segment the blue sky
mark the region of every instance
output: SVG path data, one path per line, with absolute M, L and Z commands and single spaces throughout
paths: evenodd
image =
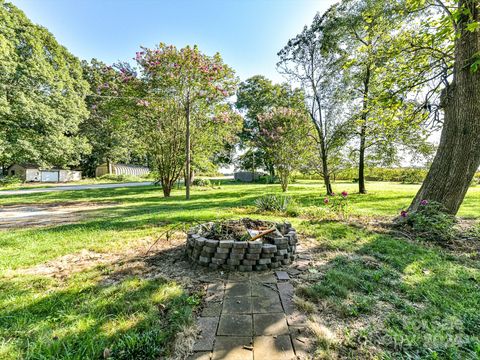
M 294 36 L 301 31 L 304 25 L 310 24 L 316 12 L 323 12 L 336 1 L 332 0 L 157 0 L 10 0 L 17 6 L 34 22 L 44 26 L 52 32 L 60 43 L 67 47 L 73 54 L 83 59 L 97 58 L 108 63 L 131 59 L 140 46 L 152 47 L 160 42 L 181 46 L 197 44 L 201 50 L 209 54 L 220 52 L 225 62 L 234 68 L 241 79 L 257 74 L 262 74 L 277 82 L 283 79 L 276 71 L 277 52 Z

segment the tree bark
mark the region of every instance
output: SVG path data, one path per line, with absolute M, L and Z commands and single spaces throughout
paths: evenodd
M 190 132 L 190 104 L 189 99 L 187 99 L 186 112 L 186 147 L 185 145 L 186 152 L 186 171 L 185 169 L 186 174 L 185 178 L 186 194 L 186 200 L 190 200 L 191 169 L 191 165 Z
M 365 154 L 366 132 L 366 124 L 361 124 L 360 135 L 359 158 L 358 176 L 359 188 L 359 193 L 362 194 L 366 194 L 367 192 L 365 184 Z
M 453 83 L 443 91 L 441 105 L 444 112 L 444 122 L 439 146 L 433 162 L 425 180 L 410 206 L 410 210 L 416 210 L 422 199 L 439 202 L 443 205 L 448 213 L 456 214 L 463 200 L 474 175 L 480 164 L 480 69 L 473 73 L 471 66 L 475 58 L 476 54 L 480 53 L 480 30 L 468 31 L 465 27 L 470 20 L 480 21 L 480 6 L 477 0 L 460 0 L 458 3 L 460 8 L 465 8 L 469 10 L 473 19 L 469 18 L 466 11 L 460 11 L 461 15 L 457 23 L 457 29 L 458 35 L 455 41 L 455 58 Z
M 365 161 L 366 139 L 366 134 L 368 114 L 368 98 L 369 94 L 370 74 L 370 65 L 367 65 L 364 82 L 363 97 L 362 114 L 361 116 L 362 122 L 360 130 L 359 163 L 358 173 L 359 191 L 360 194 L 366 194 L 367 192 L 365 184 Z
M 162 188 L 164 196 L 165 197 L 170 197 L 171 192 L 173 185 L 174 184 L 163 182 L 162 183 Z

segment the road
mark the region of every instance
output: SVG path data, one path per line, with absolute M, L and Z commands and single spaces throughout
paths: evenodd
M 0 196 L 5 195 L 17 195 L 33 193 L 42 193 L 51 192 L 66 191 L 79 190 L 102 189 L 106 189 L 128 187 L 146 186 L 154 184 L 151 182 L 132 182 L 130 183 L 122 183 L 102 184 L 80 185 L 67 185 L 50 187 L 42 188 L 22 189 L 18 190 L 6 190 L 0 191 Z

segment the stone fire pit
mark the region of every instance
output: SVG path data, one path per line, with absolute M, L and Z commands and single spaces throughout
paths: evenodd
M 215 269 L 237 270 L 241 271 L 264 270 L 290 264 L 295 258 L 297 239 L 296 231 L 289 222 L 278 223 L 256 220 L 246 218 L 244 219 L 218 222 L 210 222 L 193 227 L 187 234 L 187 255 L 195 263 Z

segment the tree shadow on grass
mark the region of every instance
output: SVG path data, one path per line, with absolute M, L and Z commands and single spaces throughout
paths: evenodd
M 154 359 L 169 352 L 175 335 L 185 325 L 192 321 L 192 312 L 196 304 L 195 296 L 185 292 L 180 285 L 164 277 L 165 261 L 181 260 L 184 246 L 174 246 L 152 253 L 148 256 L 137 256 L 95 268 L 73 275 L 67 285 L 59 281 L 35 277 L 10 279 L 7 283 L 0 279 L 0 288 L 3 300 L 16 296 L 20 301 L 11 303 L 10 307 L 2 309 L 0 320 L 0 339 L 4 338 L 0 350 L 2 354 L 2 346 L 8 346 L 10 351 L 26 359 L 50 358 L 61 359 L 99 359 L 106 350 L 115 359 Z M 144 263 L 143 273 L 138 273 L 138 262 Z M 35 290 L 28 286 L 29 282 L 38 284 Z
M 322 250 L 318 258 L 325 257 L 323 250 L 330 251 L 329 260 L 321 262 L 316 266 L 313 274 L 307 274 L 304 286 L 299 289 L 300 296 L 322 305 L 321 317 L 333 327 L 339 327 L 349 331 L 349 338 L 342 343 L 337 350 L 341 356 L 367 357 L 379 351 L 386 357 L 413 358 L 477 359 L 480 354 L 480 316 L 478 309 L 480 298 L 478 287 L 480 276 L 478 268 L 470 267 L 433 248 L 387 235 L 363 231 L 353 228 L 339 233 L 338 226 L 326 223 L 314 224 L 322 228 L 319 240 Z M 312 224 L 303 224 L 312 230 Z M 339 249 L 342 254 L 334 255 Z

